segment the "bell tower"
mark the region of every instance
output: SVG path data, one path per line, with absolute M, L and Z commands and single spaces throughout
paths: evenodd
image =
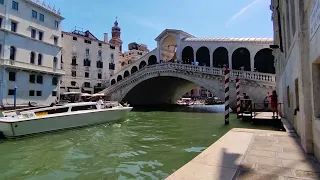
M 112 28 L 112 37 L 110 41 L 108 42 L 115 45 L 119 47 L 119 51 L 122 52 L 122 45 L 123 43 L 120 36 L 121 36 L 121 29 L 118 25 L 117 18 L 116 16 L 116 19 L 114 23 L 114 26 Z

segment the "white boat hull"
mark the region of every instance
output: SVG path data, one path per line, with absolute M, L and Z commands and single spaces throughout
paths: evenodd
M 13 122 L 0 121 L 0 129 L 6 137 L 14 137 L 32 134 L 44 132 L 53 131 L 72 128 L 97 124 L 108 123 L 116 121 L 125 118 L 132 107 L 125 107 L 121 108 L 114 108 L 106 110 L 87 111 L 70 113 L 66 114 L 62 114 L 59 116 L 49 117 L 51 116 L 40 118 L 33 118 L 26 120 L 21 120 Z

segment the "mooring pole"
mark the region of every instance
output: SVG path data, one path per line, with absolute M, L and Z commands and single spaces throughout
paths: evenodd
M 241 105 L 240 98 L 240 87 L 239 76 L 237 76 L 236 79 L 236 91 L 237 105 L 237 118 L 239 118 L 240 110 L 240 103 Z
M 229 115 L 230 111 L 229 108 L 230 110 L 229 103 L 229 89 L 230 75 L 229 73 L 231 72 L 229 70 L 226 65 L 224 70 L 225 80 L 225 125 L 228 125 L 229 123 Z

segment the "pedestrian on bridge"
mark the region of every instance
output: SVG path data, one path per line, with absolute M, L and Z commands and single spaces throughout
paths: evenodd
M 278 96 L 275 90 L 273 92 L 272 90 L 272 95 L 269 96 L 271 100 L 271 106 L 273 113 L 273 118 L 276 116 L 274 116 L 276 112 L 277 118 L 278 116 L 278 108 L 277 110 L 278 102 Z

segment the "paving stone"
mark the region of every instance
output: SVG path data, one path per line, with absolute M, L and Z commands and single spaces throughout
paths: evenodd
M 275 147 L 271 145 L 272 146 L 257 144 L 253 144 L 250 148 L 250 149 L 257 150 L 261 150 L 270 151 L 279 152 L 282 150 L 278 147 Z
M 281 176 L 295 177 L 294 176 L 293 169 L 282 167 L 267 166 L 267 165 L 258 164 L 256 170 L 256 171 L 268 174 L 275 174 Z
M 284 152 L 282 152 L 284 153 L 279 152 L 278 154 L 278 158 L 284 159 L 297 160 L 304 161 L 308 160 L 306 155 L 303 153 L 290 152 L 292 153 Z
M 237 176 L 236 179 L 237 180 L 279 180 L 279 177 L 277 175 L 269 174 L 265 174 L 259 173 L 255 171 L 240 171 Z
M 320 172 L 320 167 L 319 163 L 313 163 L 306 161 L 291 160 L 281 159 L 282 165 L 285 167 L 294 169 L 299 170 L 315 172 Z
M 271 157 L 276 158 L 276 152 L 272 151 L 255 150 L 254 150 L 249 150 L 249 155 L 257 156 L 266 157 Z
M 246 157 L 245 160 L 246 161 L 250 164 L 261 164 L 273 166 L 281 166 L 281 164 L 279 160 L 275 158 L 264 157 L 254 156 L 250 156 L 250 155 Z
M 276 139 L 275 138 L 271 136 L 272 137 L 268 136 L 255 136 L 254 139 L 254 141 L 269 141 L 274 142 Z
M 289 153 L 294 152 L 300 153 L 304 153 L 303 149 L 301 148 L 283 148 L 283 152 Z
M 296 177 L 307 178 L 316 179 L 320 179 L 320 173 L 311 172 L 309 171 L 305 171 L 297 170 L 296 172 L 295 170 Z
M 281 177 L 283 178 L 278 180 L 302 180 L 300 178 L 298 179 L 299 178 L 287 177 Z

